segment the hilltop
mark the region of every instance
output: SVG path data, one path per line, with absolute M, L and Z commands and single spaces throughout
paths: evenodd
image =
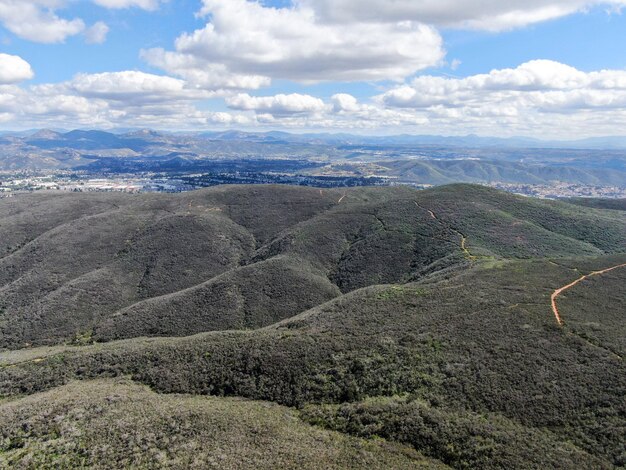
M 347 191 L 269 187 L 223 187 L 178 195 L 147 195 L 129 196 L 110 194 L 24 195 L 3 203 L 0 254 L 0 299 L 3 321 L 0 325 L 0 348 L 56 344 L 86 337 L 104 340 L 149 336 L 185 336 L 206 331 L 257 328 L 288 318 L 353 290 L 379 284 L 406 283 L 423 274 L 460 265 L 474 258 L 597 256 L 621 251 L 626 244 L 626 218 L 565 204 L 525 199 L 484 188 L 459 185 L 419 192 L 404 188 L 364 188 Z
M 221 187 L 177 195 L 70 194 L 52 197 L 33 194 L 0 201 L 2 253 L 1 270 L 0 361 L 0 415 L 5 423 L 0 458 L 12 464 L 34 462 L 32 455 L 49 455 L 44 464 L 72 466 L 80 458 L 92 465 L 102 465 L 108 454 L 93 449 L 116 442 L 122 430 L 119 415 L 140 413 L 155 435 L 147 438 L 139 427 L 128 431 L 158 458 L 187 459 L 190 454 L 174 445 L 173 453 L 158 457 L 181 422 L 194 427 L 197 443 L 223 428 L 218 419 L 202 424 L 180 416 L 226 416 L 241 426 L 223 433 L 214 445 L 232 468 L 235 458 L 259 458 L 246 466 L 273 467 L 277 455 L 262 448 L 266 444 L 308 467 L 316 459 L 355 459 L 354 468 L 420 468 L 612 468 L 626 464 L 623 443 L 626 383 L 623 304 L 626 269 L 616 269 L 581 282 L 557 299 L 563 325 L 558 324 L 550 304 L 553 292 L 586 274 L 626 264 L 626 213 L 619 210 L 524 198 L 477 186 L 453 185 L 420 192 L 405 188 L 358 188 L 343 191 L 288 187 Z M 89 432 L 82 451 L 75 446 L 87 422 L 112 426 L 106 442 Z M 152 400 L 180 410 L 168 425 L 162 424 L 162 410 L 132 405 Z M 151 466 L 158 460 L 144 461 L 123 445 L 124 463 Z M 227 447 L 233 434 L 251 443 L 241 455 Z M 301 435 L 332 443 L 328 454 L 304 440 L 294 440 Z M 45 410 L 51 405 L 67 424 L 59 426 Z M 33 424 L 20 431 L 20 416 Z M 258 432 L 273 442 L 254 440 Z M 106 404 L 114 395 L 120 408 Z M 199 458 L 210 467 L 207 454 Z

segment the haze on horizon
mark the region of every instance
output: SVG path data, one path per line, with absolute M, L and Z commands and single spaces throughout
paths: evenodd
M 523 136 L 545 139 L 569 139 L 622 134 L 626 111 L 626 65 L 620 46 L 626 40 L 626 18 L 620 14 L 626 0 L 435 1 L 303 0 L 87 0 L 0 0 L 0 129 L 17 130 L 36 128 L 144 128 L 197 131 L 224 129 L 342 132 L 377 135 L 408 134 Z

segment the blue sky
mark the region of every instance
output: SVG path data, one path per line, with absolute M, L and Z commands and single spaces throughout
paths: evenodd
M 143 127 L 202 130 L 224 127 L 266 129 L 345 131 L 376 134 L 409 133 L 513 135 L 553 138 L 619 134 L 626 115 L 626 16 L 620 12 L 626 0 L 535 0 L 500 2 L 493 0 L 278 0 L 261 3 L 242 0 L 0 0 L 0 127 L 11 129 L 39 127 Z

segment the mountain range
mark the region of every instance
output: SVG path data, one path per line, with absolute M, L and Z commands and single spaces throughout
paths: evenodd
M 19 131 L 0 131 L 1 136 L 33 139 L 39 137 L 52 140 L 68 138 L 71 140 L 78 135 L 89 135 L 91 139 L 99 137 L 109 140 L 111 135 L 124 139 L 128 137 L 156 137 L 168 134 L 182 136 L 203 137 L 216 140 L 276 141 L 304 143 L 322 142 L 331 144 L 376 145 L 427 145 L 477 148 L 484 147 L 585 149 L 626 149 L 626 136 L 605 136 L 571 140 L 550 140 L 527 137 L 510 137 L 506 138 L 471 134 L 463 136 L 423 135 L 400 134 L 396 135 L 363 135 L 344 133 L 292 133 L 281 131 L 258 132 L 235 130 L 178 133 L 164 132 L 147 129 L 122 129 L 111 131 L 76 130 L 72 131 L 43 129 Z
M 179 194 L 22 194 L 0 201 L 0 420 L 0 466 L 32 468 L 92 466 L 275 468 L 294 461 L 302 468 L 614 468 L 626 465 L 623 443 L 626 383 L 623 304 L 626 275 L 626 214 L 622 202 L 595 200 L 547 201 L 524 198 L 478 186 L 458 184 L 418 191 L 404 187 L 321 189 L 284 186 L 226 186 Z
M 283 132 L 254 133 L 237 131 L 212 132 L 191 134 L 158 132 L 150 130 L 140 130 L 118 134 L 96 130 L 63 132 L 40 130 L 18 135 L 5 134 L 0 139 L 0 171 L 37 170 L 44 173 L 59 170 L 77 170 L 95 173 L 119 172 L 198 173 L 211 171 L 211 165 L 224 161 L 271 160 L 281 163 L 290 160 L 307 162 L 311 169 L 303 174 L 367 176 L 380 176 L 404 183 L 440 185 L 456 182 L 491 183 L 552 184 L 556 182 L 585 185 L 626 187 L 626 151 L 620 148 L 620 139 L 605 140 L 581 141 L 574 145 L 525 139 L 495 139 L 472 136 L 460 137 L 413 136 L 367 137 L 342 134 L 290 134 Z M 293 175 L 293 169 L 284 168 L 283 173 Z M 275 171 L 281 172 L 280 165 Z

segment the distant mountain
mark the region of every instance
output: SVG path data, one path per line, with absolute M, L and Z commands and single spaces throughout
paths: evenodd
M 44 130 L 36 133 L 24 139 L 24 142 L 28 145 L 44 149 L 67 148 L 78 150 L 92 150 L 101 149 L 122 148 L 126 147 L 119 137 L 113 134 L 107 132 L 94 130 L 90 131 L 75 130 L 62 134 Z
M 403 160 L 387 162 L 383 161 L 378 164 L 388 169 L 383 175 L 397 178 L 401 181 L 408 182 L 438 185 L 457 182 L 478 183 L 488 183 L 549 184 L 557 181 L 588 185 L 611 185 L 626 187 L 626 167 L 617 169 L 605 168 L 578 168 L 574 165 L 568 166 L 540 164 L 526 164 L 502 161 L 484 160 L 456 159 L 451 158 L 443 160 Z
M 398 145 L 443 146 L 475 148 L 494 147 L 517 148 L 621 149 L 626 149 L 626 136 L 608 136 L 566 141 L 560 140 L 546 140 L 524 137 L 513 137 L 503 138 L 473 135 L 459 136 L 425 135 L 410 135 L 406 134 L 385 136 L 370 136 L 342 133 L 291 133 L 280 131 L 256 132 L 233 130 L 192 133 L 172 133 L 143 129 L 129 131 L 111 132 L 88 130 L 78 130 L 69 132 L 44 129 L 40 130 L 19 132 L 11 131 L 1 131 L 0 135 L 10 135 L 29 139 L 56 140 L 70 142 L 87 142 L 104 147 L 117 144 L 121 141 L 139 139 L 151 140 L 176 139 L 176 138 L 187 139 L 191 138 L 224 141 L 278 141 L 296 143 L 323 143 L 335 145 Z
M 408 145 L 431 146 L 444 146 L 478 148 L 491 147 L 524 148 L 560 148 L 583 149 L 626 149 L 626 137 L 613 136 L 567 141 L 544 140 L 524 137 L 515 137 L 503 138 L 472 135 L 461 136 L 415 135 L 367 136 L 342 133 L 309 133 L 297 134 L 275 131 L 259 133 L 236 131 L 225 131 L 223 132 L 212 132 L 199 134 L 203 136 L 223 140 L 266 140 L 270 138 L 287 142 L 324 143 L 338 145 Z
M 27 141 L 35 140 L 36 141 L 54 140 L 58 140 L 62 139 L 62 133 L 57 132 L 49 129 L 43 129 L 27 135 L 28 138 Z
M 154 160 L 155 171 L 163 171 L 162 160 L 181 155 L 187 160 L 183 165 L 192 172 L 194 165 L 205 166 L 202 161 L 222 159 L 287 159 L 353 163 L 355 169 L 360 162 L 377 163 L 388 169 L 387 174 L 408 182 L 430 184 L 494 182 L 533 184 L 560 181 L 573 184 L 626 185 L 626 138 L 619 137 L 586 139 L 574 142 L 553 142 L 524 138 L 495 138 L 472 135 L 459 137 L 404 135 L 378 137 L 323 133 L 295 134 L 284 132 L 247 132 L 235 130 L 198 133 L 170 133 L 141 129 L 118 133 L 95 130 L 75 130 L 68 132 L 44 129 L 22 135 L 8 134 L 0 137 L 0 170 L 39 169 L 72 169 L 93 162 L 90 168 L 95 169 L 106 160 L 108 168 L 120 166 L 132 171 L 133 159 L 141 160 L 141 171 L 150 171 L 150 160 Z M 111 159 L 124 159 L 120 165 L 111 165 Z

